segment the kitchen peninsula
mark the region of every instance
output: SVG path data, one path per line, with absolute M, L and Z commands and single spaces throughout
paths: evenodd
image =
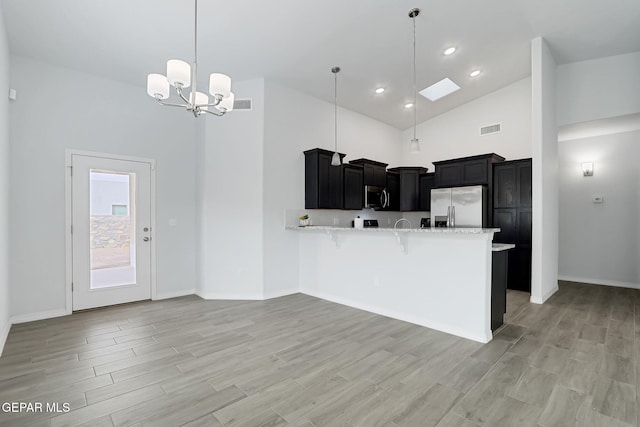
M 376 228 L 359 229 L 324 226 L 299 227 L 288 220 L 286 228 L 298 234 L 299 252 L 299 281 L 302 292 L 313 296 L 431 328 L 484 343 L 492 339 L 491 312 L 492 250 L 510 249 L 509 245 L 492 248 L 493 235 L 499 229 L 485 228 L 414 228 L 410 229 Z

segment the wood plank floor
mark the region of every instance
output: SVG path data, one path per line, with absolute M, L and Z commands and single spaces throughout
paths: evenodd
M 261 302 L 205 301 L 193 296 L 153 302 L 136 303 L 79 313 L 65 317 L 13 326 L 0 362 L 0 402 L 40 402 L 69 403 L 69 413 L 0 413 L 0 425 L 33 426 L 142 426 L 417 426 L 462 427 L 485 426 L 638 426 L 638 356 L 640 348 L 640 291 L 560 282 L 560 291 L 544 305 L 531 305 L 526 294 L 509 292 L 507 323 L 487 345 L 299 294 Z

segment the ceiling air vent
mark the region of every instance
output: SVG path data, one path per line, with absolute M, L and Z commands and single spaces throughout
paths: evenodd
M 480 136 L 484 136 L 501 132 L 501 123 L 496 124 L 484 126 L 480 128 Z
M 234 111 L 237 110 L 252 110 L 252 99 L 236 99 L 234 102 Z

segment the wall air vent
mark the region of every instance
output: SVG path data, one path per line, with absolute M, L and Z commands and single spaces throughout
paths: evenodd
M 480 128 L 480 136 L 484 136 L 501 132 L 501 123 L 496 124 L 484 126 Z
M 237 110 L 252 110 L 252 99 L 235 99 L 234 104 L 234 111 Z

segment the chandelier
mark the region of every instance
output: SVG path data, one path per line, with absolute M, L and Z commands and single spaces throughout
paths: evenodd
M 147 94 L 155 99 L 160 105 L 185 108 L 197 117 L 205 113 L 221 116 L 228 112 L 233 110 L 234 95 L 231 91 L 231 78 L 225 74 L 217 73 L 211 73 L 209 80 L 209 93 L 213 98 L 211 103 L 207 94 L 197 91 L 197 30 L 198 26 L 197 11 L 197 0 L 193 0 L 195 4 L 194 35 L 194 60 L 191 66 L 182 60 L 174 59 L 167 61 L 167 76 L 160 74 L 147 74 Z M 174 87 L 179 98 L 178 102 L 167 102 L 170 95 L 170 85 Z M 184 89 L 191 87 L 190 94 L 185 94 Z

